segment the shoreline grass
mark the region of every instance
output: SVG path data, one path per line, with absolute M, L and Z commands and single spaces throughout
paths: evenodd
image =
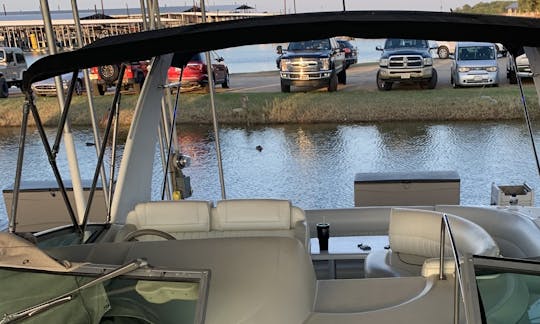
M 446 88 L 431 90 L 396 90 L 385 92 L 370 90 L 328 92 L 266 93 L 218 93 L 215 97 L 219 123 L 232 124 L 334 123 L 345 123 L 387 121 L 457 121 L 510 120 L 523 118 L 523 110 L 517 87 L 511 86 L 503 86 L 496 88 L 452 89 Z M 181 93 L 177 122 L 188 124 L 211 124 L 211 113 L 209 95 Z M 0 127 L 19 127 L 21 122 L 24 98 L 20 96 L 0 100 Z M 56 126 L 60 115 L 56 97 L 38 97 L 36 103 L 41 119 L 46 126 Z M 75 126 L 91 125 L 87 104 L 87 99 L 84 95 L 73 98 L 70 119 L 71 124 Z M 137 96 L 124 94 L 121 101 L 120 124 L 127 125 L 131 123 Z M 540 118 L 539 102 L 534 85 L 527 84 L 524 89 L 532 119 Z M 101 96 L 93 98 L 97 116 L 101 119 L 105 117 L 112 100 L 112 96 Z M 33 118 L 30 118 L 30 125 L 34 124 Z M 174 101 L 174 95 L 169 98 Z

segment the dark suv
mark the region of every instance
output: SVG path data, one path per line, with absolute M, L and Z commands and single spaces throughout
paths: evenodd
M 345 58 L 345 53 L 341 50 L 339 45 L 334 38 L 328 38 L 324 39 L 294 42 L 289 43 L 287 50 L 283 51 L 279 45 L 276 52 L 281 55 L 278 59 L 278 65 L 280 70 L 281 86 L 281 92 L 290 92 L 291 86 L 327 87 L 329 92 L 337 91 L 338 83 L 346 84 Z
M 398 82 L 415 82 L 429 89 L 435 89 L 437 82 L 437 73 L 433 66 L 433 62 L 428 41 L 424 40 L 400 39 L 387 39 L 383 48 L 377 47 L 376 49 L 382 51 L 381 57 L 379 63 L 379 69 L 376 76 L 377 86 L 379 90 L 391 90 L 393 83 Z

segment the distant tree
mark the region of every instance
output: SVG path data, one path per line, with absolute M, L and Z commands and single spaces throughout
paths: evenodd
M 534 12 L 538 11 L 539 8 L 540 10 L 540 0 L 518 0 L 518 5 L 520 13 L 521 12 Z
M 466 13 L 487 14 L 505 14 L 507 11 L 506 7 L 515 2 L 516 1 L 495 1 L 491 2 L 481 2 L 471 7 L 470 5 L 464 5 L 463 7 L 457 8 L 453 11 L 458 12 Z M 523 2 L 536 2 L 540 0 L 517 0 Z

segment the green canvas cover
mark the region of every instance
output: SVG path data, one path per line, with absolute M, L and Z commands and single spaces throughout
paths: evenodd
M 78 277 L 73 275 L 57 274 L 5 269 L 0 269 L 0 316 L 17 312 L 44 302 L 64 294 L 77 288 L 93 279 L 89 277 Z M 105 290 L 102 283 L 94 286 L 87 288 L 76 294 L 74 299 L 63 304 L 53 307 L 22 322 L 31 324 L 54 323 L 68 323 L 72 324 L 99 323 L 104 313 L 110 309 L 110 304 Z

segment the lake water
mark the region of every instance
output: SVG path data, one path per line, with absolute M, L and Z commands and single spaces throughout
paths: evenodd
M 461 176 L 461 204 L 489 204 L 491 183 L 504 184 L 520 184 L 525 181 L 535 189 L 537 200 L 540 187 L 540 182 L 526 130 L 522 122 L 467 122 L 433 123 L 400 122 L 344 125 L 276 125 L 252 127 L 234 126 L 224 126 L 220 132 L 227 194 L 227 198 L 262 197 L 291 199 L 293 203 L 303 208 L 350 207 L 354 205 L 354 174 L 360 172 L 454 170 Z M 191 178 L 194 199 L 219 200 L 220 196 L 215 149 L 211 126 L 182 126 L 179 130 L 179 136 L 183 151 L 192 157 L 192 166 L 184 170 Z M 53 180 L 37 131 L 33 131 L 28 136 L 23 180 Z M 13 184 L 17 152 L 18 129 L 0 129 L 0 182 L 3 188 Z M 84 179 L 91 179 L 96 148 L 84 144 L 93 141 L 90 129 L 73 130 Z M 154 199 L 158 198 L 162 173 L 156 168 L 154 180 Z M 6 227 L 6 211 L 2 197 L 0 201 L 0 227 Z M 67 176 L 67 163 L 62 150 L 57 160 L 63 174 Z M 540 131 L 535 129 L 535 138 L 540 143 Z M 260 153 L 255 148 L 258 144 L 264 148 Z M 52 139 L 53 129 L 48 132 Z

